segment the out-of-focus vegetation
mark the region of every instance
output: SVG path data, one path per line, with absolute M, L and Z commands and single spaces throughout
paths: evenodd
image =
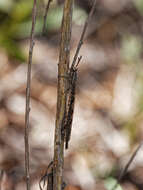
M 105 190 L 103 189 L 111 190 L 120 174 L 123 167 L 127 162 L 131 154 L 139 142 L 143 140 L 143 55 L 142 51 L 143 47 L 143 20 L 142 16 L 143 12 L 143 0 L 97 0 L 97 6 L 93 17 L 90 22 L 85 41 L 81 49 L 82 61 L 79 66 L 79 71 L 73 129 L 68 151 L 65 152 L 65 168 L 64 177 L 69 189 L 77 189 L 88 190 L 96 189 Z M 26 63 L 29 45 L 29 38 L 31 27 L 31 18 L 32 0 L 0 0 L 0 171 L 4 171 L 2 176 L 0 172 L 0 181 L 3 186 L 7 185 L 8 190 L 14 189 L 19 190 L 24 190 L 24 142 L 23 138 L 24 124 L 25 101 Z M 53 0 L 51 4 L 47 19 L 45 36 L 41 36 L 43 21 L 44 10 L 47 0 L 38 0 L 38 6 L 34 52 L 33 59 L 32 76 L 31 109 L 30 118 L 31 176 L 31 189 L 38 190 L 39 188 L 37 183 L 44 172 L 53 155 L 53 142 L 56 106 L 56 95 L 58 52 L 60 37 L 60 29 L 63 7 L 62 0 Z M 137 190 L 143 189 L 143 180 L 142 176 L 143 170 L 143 151 L 140 150 L 126 175 L 116 189 Z M 82 29 L 83 24 L 91 7 L 91 0 L 76 0 L 74 8 L 71 50 L 71 58 L 73 57 Z
M 24 0 L 26 1 L 21 0 L 17 1 L 13 0 L 8 1 L 6 0 L 1 0 L 0 3 L 0 19 L 1 23 L 0 38 L 0 43 L 2 47 L 6 49 L 7 53 L 11 56 L 15 57 L 16 59 L 25 60 L 25 57 L 19 45 L 19 40 L 21 40 L 29 37 L 31 29 L 31 14 L 33 3 L 31 0 Z M 61 24 L 62 14 L 62 6 L 58 6 L 55 1 L 54 1 L 48 15 L 47 22 L 47 31 L 55 31 L 59 30 Z M 44 8 L 46 4 L 47 3 L 42 0 L 43 1 L 38 1 L 39 8 L 37 16 L 36 28 L 35 33 L 38 36 L 42 35 L 41 34 L 42 29 L 43 25 L 43 17 L 45 9 Z M 85 21 L 86 15 L 86 14 L 83 10 L 79 8 L 75 8 L 74 19 L 75 23 L 77 23 L 81 24 Z

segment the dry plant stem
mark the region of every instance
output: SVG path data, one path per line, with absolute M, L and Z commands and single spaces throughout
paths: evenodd
M 34 42 L 34 32 L 36 20 L 36 12 L 37 0 L 34 0 L 33 4 L 32 15 L 32 26 L 30 38 L 30 43 L 29 52 L 28 63 L 27 78 L 26 95 L 26 101 L 25 118 L 25 138 L 24 136 L 25 144 L 25 164 L 26 178 L 26 182 L 27 190 L 30 190 L 30 182 L 29 165 L 29 137 L 28 139 L 29 133 L 29 121 L 30 105 L 30 94 L 31 78 L 31 72 L 32 58 Z
M 138 152 L 142 146 L 143 144 L 143 142 L 141 142 L 131 156 L 129 160 L 123 169 L 117 181 L 117 182 L 112 189 L 113 190 L 115 190 L 118 184 L 119 184 L 123 177 L 126 173 L 129 167 L 133 161 Z
M 42 34 L 44 35 L 46 31 L 46 24 L 47 16 L 50 5 L 50 4 L 52 1 L 53 0 L 48 0 L 48 2 L 45 10 L 44 19 L 43 25 Z
M 4 175 L 4 171 L 2 170 L 0 170 L 0 190 L 2 189 L 2 180 Z
M 64 155 L 64 139 L 61 132 L 64 124 L 66 109 L 67 96 L 68 72 L 69 67 L 70 49 L 71 34 L 72 22 L 73 1 L 74 0 L 65 0 L 64 5 L 64 9 L 62 22 L 61 33 L 60 52 L 59 56 L 58 73 L 58 88 L 57 103 L 56 124 L 55 129 L 54 150 L 54 157 L 53 162 L 54 160 L 53 167 L 53 178 L 54 183 L 53 186 L 53 190 L 61 190 L 62 188 L 63 179 L 62 175 L 63 175 Z
M 73 60 L 72 65 L 73 68 L 76 63 L 78 56 L 80 50 L 83 43 L 84 38 L 86 30 L 87 30 L 88 24 L 94 12 L 96 4 L 96 0 L 94 0 L 94 2 L 90 12 L 85 22 L 81 36 L 76 50 Z
M 143 143 L 142 141 L 133 153 L 126 165 L 120 175 L 118 179 L 119 183 L 120 182 L 123 176 L 124 176 L 132 162 L 140 149 L 143 144 Z

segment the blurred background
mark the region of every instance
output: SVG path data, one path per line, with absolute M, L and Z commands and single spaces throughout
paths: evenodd
M 83 57 L 79 66 L 77 90 L 72 134 L 68 149 L 65 153 L 65 161 L 64 180 L 68 184 L 67 189 L 74 190 L 111 190 L 117 178 L 133 152 L 143 138 L 143 51 L 143 0 L 97 0 L 96 10 L 89 24 L 84 43 L 81 49 L 80 53 Z M 31 12 L 33 4 L 33 0 L 0 0 L 0 182 L 1 190 L 25 190 L 24 173 L 24 141 L 25 97 L 27 61 L 29 46 L 29 38 L 31 27 Z M 41 36 L 44 12 L 47 1 L 42 0 L 38 0 L 38 7 L 36 29 L 36 35 L 33 58 L 32 75 L 31 110 L 30 115 L 30 161 L 31 183 L 31 190 L 39 190 L 38 182 L 45 171 L 53 156 L 53 147 L 57 92 L 57 68 L 59 52 L 60 30 L 63 6 L 63 0 L 53 0 L 51 4 L 47 19 L 46 30 L 45 36 Z M 135 159 L 118 187 L 118 190 L 143 190 L 143 151 L 141 148 Z M 92 0 L 76 0 L 75 3 L 73 17 L 73 25 L 71 49 L 71 60 L 72 60 L 82 29 L 84 23 L 91 8 L 92 4 Z

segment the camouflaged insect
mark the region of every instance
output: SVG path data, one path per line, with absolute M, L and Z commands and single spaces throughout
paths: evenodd
M 65 148 L 68 149 L 68 144 L 71 136 L 72 124 L 74 111 L 75 97 L 76 90 L 77 74 L 77 67 L 82 57 L 79 57 L 76 66 L 74 66 L 72 65 L 69 71 L 69 84 L 68 95 L 68 99 L 67 110 L 65 116 L 66 114 L 65 118 L 66 118 L 64 127 L 65 135 Z
M 68 149 L 68 144 L 70 139 L 72 127 L 73 115 L 74 111 L 75 97 L 76 84 L 77 78 L 77 68 L 74 68 L 74 67 L 70 69 L 69 78 L 69 87 L 68 98 L 67 113 L 66 117 L 65 132 L 65 148 Z

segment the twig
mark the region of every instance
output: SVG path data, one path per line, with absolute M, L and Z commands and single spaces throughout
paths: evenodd
M 142 141 L 136 149 L 131 156 L 129 160 L 123 169 L 121 173 L 118 178 L 117 183 L 113 186 L 112 190 L 115 190 L 118 184 L 119 184 L 123 177 L 126 173 L 129 167 L 133 161 L 138 152 L 142 146 L 143 144 L 143 143 Z
M 96 4 L 96 0 L 94 0 L 94 2 L 89 14 L 85 22 L 81 36 L 76 50 L 73 60 L 72 65 L 73 68 L 76 63 L 78 56 L 80 50 L 83 43 L 84 36 L 87 29 L 87 27 L 92 16 L 94 12 Z
M 32 15 L 32 25 L 30 39 L 30 43 L 29 52 L 28 63 L 27 74 L 27 78 L 26 95 L 26 101 L 25 118 L 25 134 L 24 138 L 25 142 L 25 166 L 26 178 L 26 182 L 27 190 L 30 190 L 30 182 L 29 165 L 29 121 L 30 105 L 30 96 L 31 80 L 31 72 L 32 58 L 34 42 L 34 34 L 36 19 L 37 0 L 34 0 L 33 4 Z
M 2 189 L 2 182 L 4 174 L 4 170 L 0 170 L 0 190 Z
M 48 190 L 52 190 L 53 189 L 52 185 L 53 187 L 53 162 L 52 160 L 49 164 L 45 173 L 41 178 L 39 182 L 39 186 L 40 190 L 44 190 L 43 189 L 45 185 L 47 180 L 47 188 Z M 42 181 L 43 183 L 43 188 L 41 185 Z
M 43 25 L 42 34 L 44 35 L 46 31 L 46 24 L 47 16 L 50 5 L 50 4 L 52 1 L 53 0 L 48 0 L 48 2 L 45 10 L 44 19 Z
M 66 109 L 67 97 L 68 72 L 69 68 L 70 47 L 71 38 L 72 18 L 73 4 L 73 0 L 65 0 L 64 5 L 63 19 L 62 20 L 61 34 L 60 51 L 58 69 L 58 88 L 57 103 L 56 124 L 55 129 L 54 150 L 54 157 L 53 162 L 54 160 L 53 167 L 53 181 L 54 179 L 53 186 L 53 190 L 61 190 L 62 188 L 63 180 L 63 176 L 64 154 L 64 139 L 62 136 L 62 128 L 64 124 L 65 118 Z
M 73 0 L 65 0 L 64 7 L 64 12 L 62 22 L 61 40 L 60 51 L 59 61 L 58 68 L 58 89 L 57 106 L 56 123 L 55 132 L 54 153 L 54 160 L 53 169 L 54 179 L 53 190 L 61 190 L 62 185 L 63 181 L 62 176 L 64 160 L 64 139 L 62 136 L 62 129 L 65 123 L 66 110 L 67 98 L 67 85 L 69 81 L 68 80 L 69 63 L 70 49 L 71 32 L 72 18 L 72 14 Z M 84 26 L 76 52 L 71 66 L 70 70 L 75 68 L 75 66 L 81 46 L 83 42 L 84 35 L 86 31 L 89 21 L 93 13 L 95 7 L 96 1 L 95 1 L 87 19 Z M 78 63 L 81 60 L 79 59 Z

